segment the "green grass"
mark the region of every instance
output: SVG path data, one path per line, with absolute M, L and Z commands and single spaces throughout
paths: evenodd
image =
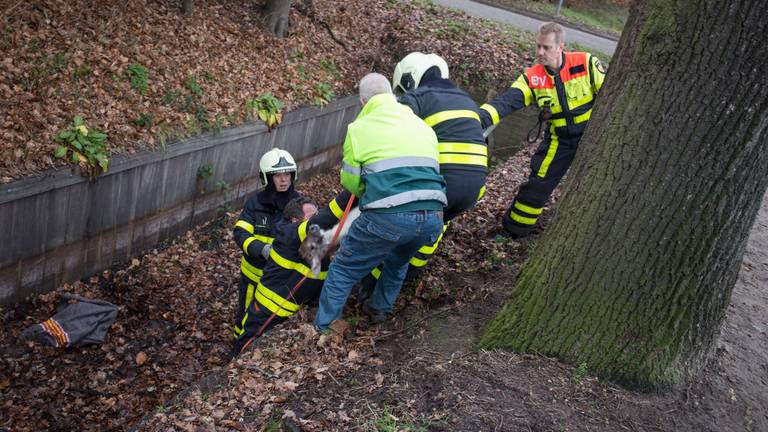
M 582 51 L 587 52 L 597 57 L 603 64 L 607 65 L 611 64 L 612 56 L 593 49 L 589 48 L 577 43 L 566 43 L 566 51 Z
M 564 21 L 578 26 L 582 26 L 617 36 L 622 32 L 628 16 L 628 7 L 617 5 L 607 0 L 582 0 L 578 5 L 571 7 L 562 7 L 560 13 L 560 19 Z M 557 7 L 558 1 L 549 2 L 528 0 L 484 0 L 489 2 L 516 9 L 526 10 L 537 14 L 554 17 Z
M 380 432 L 426 432 L 427 428 L 415 425 L 415 424 L 405 421 L 393 415 L 392 410 L 387 405 L 384 408 L 371 423 L 367 424 L 365 430 Z

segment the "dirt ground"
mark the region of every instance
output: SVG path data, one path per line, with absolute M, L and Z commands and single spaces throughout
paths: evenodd
M 500 351 L 475 350 L 472 345 L 482 332 L 483 326 L 498 310 L 514 281 L 516 267 L 501 267 L 496 275 L 481 272 L 454 279 L 464 289 L 481 289 L 475 299 L 467 304 L 431 304 L 427 311 L 406 310 L 393 322 L 387 323 L 385 333 L 394 335 L 378 339 L 373 352 L 381 364 L 358 371 L 347 379 L 298 392 L 296 399 L 290 403 L 291 410 L 307 419 L 318 418 L 341 407 L 363 414 L 358 424 L 362 430 L 523 431 L 768 431 L 768 310 L 768 194 L 751 233 L 738 282 L 734 291 L 715 356 L 699 378 L 685 387 L 663 394 L 643 394 L 629 391 L 589 376 L 582 370 L 545 357 Z M 382 423 L 382 412 L 389 416 L 389 422 Z M 386 429 L 387 424 L 399 425 L 399 429 Z

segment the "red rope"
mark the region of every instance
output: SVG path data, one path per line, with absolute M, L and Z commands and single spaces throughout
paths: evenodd
M 344 212 L 338 224 L 337 228 L 326 252 L 332 249 L 336 242 L 346 219 L 351 209 L 354 198 L 353 194 L 349 199 Z M 257 333 L 248 340 L 241 349 L 240 353 L 244 352 L 245 350 L 254 340 L 262 335 L 271 321 L 275 318 L 277 312 L 273 312 L 272 314 L 259 329 Z M 305 275 L 291 290 L 286 298 L 292 298 L 296 292 L 308 277 Z

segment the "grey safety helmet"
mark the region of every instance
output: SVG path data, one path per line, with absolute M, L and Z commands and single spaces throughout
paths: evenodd
M 279 173 L 292 173 L 292 183 L 294 183 L 297 177 L 297 166 L 293 158 L 289 152 L 278 148 L 274 148 L 266 153 L 261 157 L 259 165 L 261 176 L 264 186 L 266 186 L 268 182 L 268 175 L 271 175 Z
M 396 66 L 393 74 L 392 85 L 394 93 L 399 95 L 418 87 L 426 71 L 433 67 L 439 68 L 441 78 L 445 79 L 449 79 L 449 73 L 448 66 L 445 60 L 436 54 L 426 54 L 419 52 L 412 52 L 404 57 Z

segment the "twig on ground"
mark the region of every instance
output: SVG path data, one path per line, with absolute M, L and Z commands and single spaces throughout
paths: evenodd
M 399 330 L 381 335 L 374 338 L 374 340 L 382 340 L 388 337 L 403 333 L 412 328 L 420 324 L 429 319 L 434 317 L 459 308 L 463 304 L 459 304 L 430 314 L 418 320 L 412 324 L 405 327 Z

